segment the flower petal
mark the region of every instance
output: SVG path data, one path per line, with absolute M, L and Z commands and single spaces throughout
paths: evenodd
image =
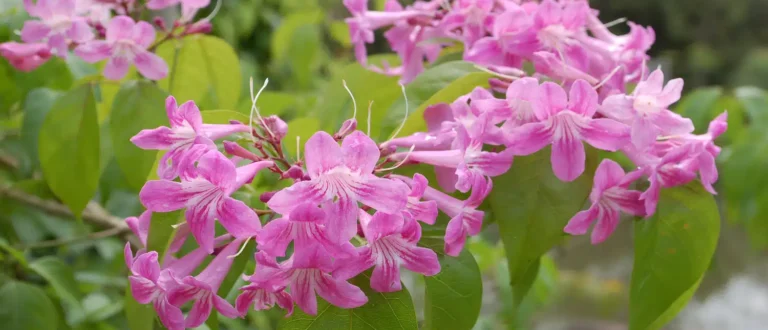
M 219 313 L 224 316 L 228 318 L 236 318 L 240 316 L 240 314 L 235 307 L 232 306 L 229 302 L 222 298 L 217 295 L 213 294 L 213 302 L 214 306 Z
M 563 181 L 568 182 L 572 181 L 579 177 L 584 172 L 585 166 L 585 150 L 582 141 L 579 140 L 572 136 L 565 136 L 562 138 L 554 141 L 552 146 L 551 165 L 554 173 L 556 177 Z
M 627 144 L 629 141 L 630 128 L 626 125 L 610 119 L 604 118 L 590 120 L 586 127 L 581 128 L 581 134 L 584 140 L 591 145 L 596 148 L 609 151 L 614 151 L 618 150 Z
M 361 289 L 345 281 L 334 280 L 329 274 L 318 274 L 315 284 L 315 289 L 321 297 L 333 305 L 344 308 L 355 308 L 364 305 L 368 300 L 366 296 Z
M 182 184 L 177 182 L 165 180 L 154 180 L 146 182 L 138 195 L 143 205 L 148 209 L 155 212 L 169 212 L 184 208 L 186 203 L 195 193 L 187 190 L 183 189 Z
M 301 310 L 310 315 L 317 315 L 317 301 L 315 292 L 313 290 L 313 283 L 315 280 L 310 273 L 309 275 L 307 270 L 295 270 L 295 272 L 299 272 L 292 281 L 290 285 L 291 294 L 295 302 Z
M 155 38 L 156 33 L 154 27 L 150 24 L 144 21 L 140 21 L 133 27 L 131 39 L 138 45 L 146 49 L 146 48 L 150 47 Z
M 587 210 L 581 211 L 577 213 L 571 218 L 566 226 L 565 225 L 564 232 L 573 235 L 582 235 L 587 233 L 592 223 L 596 218 L 598 214 L 598 207 L 592 206 Z
M 451 219 L 447 225 L 444 239 L 445 241 L 445 254 L 455 257 L 458 256 L 463 248 L 466 241 L 467 232 L 463 220 L 463 214 L 460 214 Z
M 599 165 L 595 173 L 594 182 L 594 188 L 601 192 L 609 188 L 620 184 L 625 175 L 624 171 L 618 163 L 610 159 L 604 159 Z
M 33 43 L 41 40 L 47 37 L 51 32 L 50 27 L 41 21 L 30 20 L 25 22 L 21 32 L 21 38 L 23 42 L 28 43 Z
M 131 293 L 135 300 L 141 304 L 147 304 L 151 302 L 155 298 L 155 294 L 159 289 L 155 283 L 149 279 L 139 276 L 129 276 L 130 287 Z
M 568 109 L 572 111 L 587 117 L 592 117 L 595 113 L 598 107 L 598 96 L 596 91 L 590 84 L 580 78 L 574 82 L 569 92 L 569 98 Z
M 349 258 L 340 259 L 335 262 L 335 268 L 333 272 L 333 277 L 339 280 L 347 280 L 356 276 L 368 269 L 374 266 L 375 263 L 372 254 L 372 249 L 368 246 L 362 246 L 357 249 L 357 256 Z
M 568 104 L 568 100 L 565 92 L 561 86 L 551 82 L 545 82 L 539 87 L 539 91 L 534 100 L 532 105 L 537 118 L 540 120 L 544 120 L 567 108 Z
M 658 101 L 660 106 L 667 108 L 672 104 L 676 102 L 680 99 L 682 90 L 684 85 L 684 82 L 682 78 L 677 78 L 669 81 L 658 96 Z
M 120 40 L 131 40 L 135 23 L 133 19 L 128 16 L 121 15 L 123 16 L 116 16 L 111 20 L 106 28 L 106 40 L 111 43 Z
M 142 149 L 149 150 L 168 150 L 173 144 L 183 140 L 175 135 L 173 131 L 170 128 L 162 126 L 154 129 L 144 129 L 130 139 L 133 144 Z
M 401 285 L 399 263 L 397 257 L 390 254 L 380 254 L 377 259 L 377 263 L 372 273 L 370 280 L 371 288 L 379 292 L 392 292 L 399 291 L 402 289 Z
M 217 150 L 211 150 L 205 154 L 199 159 L 197 169 L 198 172 L 201 176 L 214 185 L 226 191 L 231 186 L 235 183 L 236 175 L 236 170 L 235 166 L 227 157 Z
M 332 204 L 327 204 L 325 208 L 328 213 L 326 224 L 327 232 L 331 240 L 339 243 L 348 242 L 357 232 L 357 214 L 359 209 L 356 201 L 346 198 L 340 199 Z
M 507 147 L 516 155 L 520 155 L 522 156 L 529 155 L 542 149 L 552 142 L 552 133 L 543 122 L 536 122 L 522 125 L 512 130 L 511 132 L 507 137 Z
M 215 224 L 214 220 L 215 218 L 217 206 L 210 203 L 206 203 L 204 204 L 198 204 L 190 206 L 185 213 L 185 217 L 190 229 L 191 233 L 198 243 L 200 247 L 209 253 L 213 253 L 214 246 Z
M 654 123 L 646 117 L 641 117 L 636 119 L 633 123 L 631 127 L 631 140 L 635 147 L 641 150 L 644 150 L 655 142 L 660 133 L 660 131 Z
M 112 55 L 112 48 L 107 42 L 100 40 L 95 40 L 79 45 L 74 51 L 76 55 L 80 57 L 85 61 L 89 63 L 93 63 L 104 60 L 108 58 Z
M 194 328 L 199 326 L 203 324 L 209 317 L 211 313 L 213 306 L 213 301 L 212 297 L 208 296 L 196 300 L 188 314 L 184 325 L 188 328 Z
M 614 232 L 618 225 L 619 221 L 619 210 L 603 208 L 599 213 L 597 222 L 592 232 L 591 237 L 591 244 L 597 244 L 601 243 L 604 241 Z
M 364 227 L 366 237 L 370 242 L 374 242 L 379 239 L 394 234 L 399 233 L 404 224 L 404 220 L 402 216 L 390 214 L 382 212 L 376 212 L 368 223 L 365 229 Z
M 419 247 L 411 247 L 411 248 L 403 250 L 400 256 L 403 267 L 411 271 L 428 276 L 433 276 L 440 272 L 441 268 L 436 253 L 431 249 Z
M 638 83 L 633 93 L 636 95 L 648 95 L 655 96 L 659 95 L 662 91 L 663 84 L 664 80 L 664 74 L 660 69 L 656 69 L 645 80 Z
M 668 110 L 663 110 L 653 118 L 653 123 L 657 126 L 660 131 L 660 134 L 667 135 L 680 135 L 692 133 L 694 129 L 693 121 L 689 118 L 685 118 L 678 114 Z
M 369 174 L 364 177 L 363 185 L 353 188 L 359 199 L 362 203 L 379 211 L 390 213 L 396 213 L 404 209 L 407 203 L 407 196 L 409 191 L 408 186 L 402 182 L 390 179 L 386 179 L 377 177 L 372 174 Z
M 314 181 L 302 181 L 296 183 L 289 187 L 281 190 L 271 197 L 267 204 L 268 207 L 278 213 L 283 215 L 287 215 L 298 205 L 304 203 L 309 203 L 318 204 L 322 202 L 324 198 L 324 194 L 322 190 L 318 188 Z
M 123 78 L 127 73 L 131 63 L 127 59 L 123 57 L 114 57 L 110 57 L 105 66 L 103 74 L 107 78 L 111 80 L 119 80 Z
M 343 141 L 341 147 L 344 157 L 344 163 L 346 166 L 354 171 L 358 171 L 365 174 L 372 173 L 379 159 L 380 155 L 379 149 L 376 143 L 369 137 L 360 131 L 356 131 L 345 137 Z
M 323 131 L 318 131 L 308 139 L 305 145 L 305 162 L 308 174 L 313 178 L 317 177 L 321 173 L 325 172 L 341 164 L 343 157 L 342 150 L 334 139 L 327 133 Z
M 231 198 L 225 198 L 223 202 L 219 205 L 218 214 L 219 221 L 224 228 L 233 236 L 237 238 L 242 238 L 255 236 L 257 232 L 261 229 L 261 224 L 258 215 L 242 201 Z
M 164 59 L 163 59 L 157 55 L 147 51 L 143 51 L 136 53 L 134 60 L 137 70 L 145 77 L 151 80 L 159 80 L 165 78 L 169 72 L 168 66 Z
M 282 218 L 278 218 L 267 223 L 257 236 L 258 245 L 260 250 L 265 251 L 272 256 L 284 256 L 287 247 L 292 239 L 292 227 L 289 220 Z
M 170 304 L 165 296 L 162 296 L 154 301 L 153 307 L 157 313 L 160 320 L 163 325 L 170 330 L 185 330 L 184 321 L 184 317 L 182 311 L 177 307 Z

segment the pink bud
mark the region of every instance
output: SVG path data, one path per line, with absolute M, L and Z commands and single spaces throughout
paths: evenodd
M 206 34 L 211 32 L 212 30 L 212 26 L 210 22 L 206 21 L 200 21 L 193 24 L 186 30 L 185 34 L 189 35 L 192 34 Z
M 167 27 L 163 18 L 164 17 L 159 16 L 156 16 L 153 20 L 154 25 L 158 27 L 161 30 L 166 30 Z
M 334 138 L 338 140 L 342 139 L 349 134 L 355 131 L 357 127 L 357 122 L 355 118 L 351 118 L 344 121 L 340 129 L 334 136 Z
M 231 141 L 224 141 L 224 150 L 229 154 L 253 161 L 262 161 L 259 157 L 243 147 L 236 143 Z
M 290 178 L 298 181 L 299 180 L 303 180 L 305 174 L 301 167 L 294 165 L 288 169 L 288 170 L 283 173 L 282 177 L 285 178 Z
M 47 61 L 51 56 L 51 52 L 49 46 L 43 43 L 26 44 L 14 42 L 8 42 L 0 44 L 0 55 L 6 58 L 12 66 L 21 71 L 28 72 L 35 69 Z
M 501 93 L 505 93 L 507 90 L 510 84 L 510 82 L 506 81 L 496 78 L 490 78 L 489 80 L 489 84 L 492 89 L 496 92 Z
M 259 200 L 263 203 L 268 203 L 271 199 L 276 193 L 275 191 L 270 191 L 268 192 L 263 193 L 259 196 Z
M 284 138 L 288 130 L 288 125 L 281 119 L 275 115 L 271 115 L 263 118 L 263 122 L 266 127 L 271 134 L 275 141 L 279 141 Z

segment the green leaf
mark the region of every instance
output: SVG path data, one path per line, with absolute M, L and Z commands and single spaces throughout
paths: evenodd
M 735 95 L 742 103 L 747 113 L 753 122 L 752 124 L 763 129 L 767 123 L 768 125 L 768 114 L 766 114 L 766 109 L 768 109 L 768 93 L 761 89 L 754 87 L 741 87 L 734 90 Z
M 56 257 L 52 256 L 47 256 L 30 263 L 29 268 L 45 279 L 54 290 L 60 299 L 66 303 L 69 307 L 73 309 L 75 314 L 79 313 L 82 314 L 84 310 L 81 301 L 83 295 L 79 288 L 73 272 L 70 266 L 66 264 Z
M 300 143 L 302 147 L 314 132 L 318 131 L 320 125 L 317 119 L 309 117 L 304 117 L 293 120 L 288 123 L 288 131 L 284 139 L 283 146 L 284 150 L 295 157 L 296 157 L 297 148 L 296 141 L 297 137 L 300 137 Z
M 233 48 L 223 40 L 212 36 L 202 35 L 193 35 L 178 41 L 166 42 L 158 47 L 157 54 L 163 58 L 168 63 L 171 70 L 168 77 L 157 82 L 159 86 L 175 96 L 180 104 L 188 100 L 194 100 L 201 109 L 234 109 L 240 96 L 240 88 L 241 74 L 239 60 Z
M 183 215 L 182 210 L 169 212 L 152 212 L 151 220 L 147 240 L 147 251 L 156 251 L 162 262 L 165 256 L 165 252 L 170 245 L 171 239 L 175 232 L 175 228 L 173 226 L 180 222 Z
M 40 130 L 43 124 L 44 120 L 48 113 L 52 108 L 54 103 L 61 94 L 60 92 L 45 88 L 39 88 L 33 90 L 28 93 L 24 106 L 24 114 L 21 131 L 22 141 L 26 149 L 30 151 L 30 155 L 33 166 L 37 166 L 39 162 L 38 156 L 36 150 L 38 150 L 38 141 Z
M 280 59 L 288 55 L 291 45 L 292 39 L 295 35 L 297 30 L 306 25 L 317 25 L 322 21 L 323 13 L 319 10 L 310 10 L 312 11 L 295 12 L 283 18 L 274 33 L 271 40 L 271 51 L 273 58 Z
M 635 249 L 634 264 L 630 288 L 630 313 L 629 317 L 630 329 L 659 329 L 674 317 L 685 305 L 691 297 L 708 268 L 717 245 L 720 229 L 720 220 L 717 206 L 712 195 L 705 191 L 698 182 L 693 182 L 689 185 L 662 190 L 655 215 L 649 219 L 637 220 L 634 225 L 635 241 Z
M 236 120 L 241 122 L 247 125 L 249 122 L 249 117 L 245 114 L 229 110 L 211 110 L 202 112 L 203 122 L 207 124 L 229 124 L 231 120 Z
M 422 239 L 421 244 L 432 249 L 437 253 L 441 268 L 441 272 L 434 276 L 424 276 L 426 285 L 424 314 L 425 320 L 423 330 L 439 329 L 469 330 L 473 328 L 478 318 L 482 302 L 482 280 L 479 268 L 473 256 L 468 250 L 464 249 L 458 257 L 451 257 L 443 254 L 443 241 L 435 239 Z
M 50 188 L 70 209 L 78 217 L 96 191 L 100 174 L 100 148 L 99 133 L 94 96 L 91 85 L 82 85 L 59 97 L 46 117 L 41 128 L 39 139 L 39 156 L 44 176 Z
M 241 276 L 245 272 L 245 268 L 249 261 L 253 259 L 253 254 L 255 247 L 255 241 L 250 240 L 246 243 L 247 245 L 233 261 L 229 272 L 222 282 L 218 291 L 218 295 L 222 297 L 226 297 L 234 285 Z
M 59 315 L 53 303 L 41 288 L 25 283 L 16 281 L 12 281 L 5 284 L 0 290 L 0 322 L 3 326 L 3 329 L 12 330 L 51 329 L 57 329 L 59 322 Z
M 346 66 L 331 78 L 314 110 L 315 116 L 321 120 L 321 126 L 325 131 L 334 132 L 339 129 L 343 121 L 352 117 L 354 113 L 353 101 L 342 85 L 345 80 L 357 103 L 357 115 L 358 129 L 365 132 L 368 115 L 367 111 L 369 102 L 373 102 L 371 109 L 371 136 L 378 136 L 381 131 L 383 122 L 389 108 L 401 94 L 401 90 L 397 83 L 398 78 L 375 73 L 357 63 L 353 63 Z M 396 58 L 388 56 L 372 56 L 368 62 L 379 62 L 387 60 L 392 64 Z
M 468 93 L 477 87 L 487 87 L 490 74 L 478 71 L 471 63 L 460 61 L 451 61 L 428 69 L 407 85 L 406 90 L 410 111 L 406 124 L 399 135 L 408 135 L 418 131 L 425 130 L 426 125 L 423 119 L 423 111 L 428 106 L 440 103 L 449 103 L 455 101 L 458 97 Z M 385 132 L 391 132 L 402 122 L 405 111 L 405 101 L 402 97 L 389 107 L 385 121 L 386 128 Z
M 510 171 L 494 179 L 494 188 L 489 197 L 492 214 L 498 225 L 508 262 L 511 285 L 514 287 L 523 282 L 527 271 L 540 257 L 563 240 L 566 236 L 563 229 L 571 217 L 582 209 L 590 191 L 593 177 L 598 161 L 596 149 L 587 148 L 585 172 L 573 182 L 563 182 L 553 175 L 550 163 L 550 147 L 529 156 L 516 157 Z
M 130 285 L 126 290 L 124 302 L 126 318 L 129 330 L 153 330 L 155 319 L 155 312 L 153 309 L 151 304 L 147 304 L 143 305 L 138 303 L 134 298 L 131 292 Z
M 372 329 L 393 329 L 414 330 L 418 329 L 415 311 L 410 294 L 403 284 L 401 291 L 386 293 L 377 292 L 370 288 L 370 274 L 366 272 L 354 278 L 349 282 L 361 288 L 368 298 L 368 302 L 363 306 L 352 309 L 344 309 L 332 305 L 322 299 L 318 299 L 317 316 L 309 315 L 297 308 L 290 318 L 281 320 L 278 330 L 310 330 L 333 329 L 367 330 Z
M 348 48 L 352 46 L 351 41 L 349 26 L 343 21 L 333 21 L 330 25 L 330 33 L 333 39 L 343 46 L 343 47 Z
M 167 94 L 152 83 L 147 81 L 129 81 L 122 86 L 114 98 L 110 119 L 110 132 L 114 154 L 118 164 L 121 168 L 126 180 L 134 189 L 139 190 L 143 186 L 156 158 L 157 151 L 140 149 L 129 140 L 143 129 L 151 129 L 168 125 L 168 119 L 165 110 L 165 99 Z

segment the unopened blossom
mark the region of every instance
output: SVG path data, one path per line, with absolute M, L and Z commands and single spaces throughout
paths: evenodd
M 620 211 L 635 216 L 645 216 L 645 210 L 644 204 L 640 199 L 641 191 L 629 190 L 629 185 L 640 176 L 638 174 L 627 175 L 618 163 L 610 159 L 606 159 L 601 162 L 596 171 L 594 179 L 594 183 L 590 197 L 592 204 L 588 210 L 581 211 L 571 218 L 564 231 L 573 235 L 582 235 L 586 233 L 592 224 L 596 221 L 591 237 L 592 244 L 597 244 L 606 240 L 616 228 L 620 219 Z
M 49 60 L 51 56 L 51 49 L 46 43 L 28 43 L 6 42 L 1 44 L 0 45 L 0 56 L 6 58 L 11 65 L 18 70 L 26 72 L 32 71 Z
M 79 17 L 76 11 L 76 0 L 39 0 L 35 3 L 31 0 L 24 0 L 24 6 L 29 15 L 41 19 L 26 21 L 21 31 L 21 38 L 24 43 L 46 43 L 50 48 L 52 54 L 61 57 L 67 57 L 69 43 L 81 43 L 89 41 L 93 38 L 93 33 L 85 18 Z
M 129 16 L 117 16 L 110 21 L 106 28 L 106 40 L 92 40 L 77 47 L 74 52 L 88 63 L 93 63 L 108 59 L 103 73 L 106 78 L 114 80 L 121 80 L 128 72 L 129 68 L 133 63 L 142 75 L 151 80 L 160 80 L 168 75 L 168 67 L 163 59 L 147 50 L 155 40 L 155 30 L 150 23 L 141 21 L 137 23 Z
M 163 179 L 171 180 L 179 176 L 194 177 L 194 162 L 208 151 L 215 149 L 214 140 L 239 132 L 246 132 L 250 130 L 248 126 L 240 124 L 204 124 L 199 109 L 193 101 L 188 101 L 178 107 L 174 96 L 169 96 L 166 100 L 166 110 L 170 123 L 170 127 L 163 126 L 153 129 L 146 129 L 141 131 L 130 140 L 138 147 L 147 150 L 168 150 L 161 159 L 158 166 L 158 176 Z
M 573 181 L 585 171 L 585 150 L 582 140 L 599 149 L 610 151 L 615 151 L 629 142 L 629 127 L 612 119 L 601 118 L 597 119 L 592 118 L 597 109 L 597 93 L 586 81 L 577 80 L 571 87 L 568 97 L 562 87 L 550 82 L 543 83 L 540 87 L 533 105 L 538 122 L 525 124 L 512 131 L 509 136 L 508 147 L 518 155 L 527 155 L 542 149 L 548 144 L 552 144 L 551 165 L 556 176 L 563 181 Z
M 441 269 L 435 252 L 427 248 L 420 247 L 416 245 L 421 236 L 421 229 L 417 222 L 404 219 L 401 215 L 392 215 L 381 212 L 377 212 L 373 217 L 367 214 L 361 214 L 362 227 L 368 244 L 359 248 L 357 256 L 347 259 L 342 259 L 337 262 L 340 266 L 333 271 L 334 277 L 343 280 L 349 279 L 374 266 L 370 281 L 371 288 L 380 292 L 389 292 L 401 290 L 400 270 L 401 266 L 414 272 L 429 276 L 437 274 Z
M 292 298 L 298 307 L 307 314 L 317 315 L 317 295 L 335 306 L 343 308 L 355 308 L 364 305 L 368 300 L 363 291 L 345 280 L 334 278 L 331 274 L 334 268 L 330 255 L 326 254 L 323 249 L 313 249 L 302 253 L 294 253 L 292 257 L 278 265 L 273 263 L 261 262 L 254 275 L 249 278 L 250 282 L 274 288 L 286 287 L 290 290 Z
M 276 115 L 272 115 L 263 118 L 263 124 L 265 128 L 266 134 L 269 134 L 269 137 L 275 141 L 280 141 L 286 136 L 288 129 L 288 124 Z
M 325 225 L 328 220 L 328 214 L 314 204 L 300 204 L 290 212 L 289 216 L 272 220 L 263 229 L 259 234 L 257 239 L 260 249 L 267 252 L 273 256 L 284 256 L 289 243 L 294 241 L 294 251 L 304 251 L 310 249 L 321 248 L 335 257 L 347 257 L 355 254 L 354 247 L 348 242 L 342 242 L 338 243 L 332 239 Z
M 400 182 L 375 176 L 373 171 L 380 156 L 379 148 L 373 140 L 360 131 L 356 131 L 344 138 L 341 147 L 327 132 L 319 131 L 309 138 L 304 147 L 304 160 L 309 180 L 297 182 L 273 195 L 267 204 L 269 208 L 280 214 L 289 214 L 298 205 L 308 203 L 317 205 L 327 203 L 334 213 L 330 216 L 326 226 L 337 242 L 347 241 L 357 233 L 356 219 L 359 202 L 380 211 L 391 213 L 400 212 L 407 204 L 408 187 Z
M 182 279 L 179 284 L 168 292 L 168 301 L 175 306 L 180 306 L 193 299 L 194 303 L 185 320 L 185 326 L 189 328 L 197 327 L 203 324 L 208 318 L 213 308 L 214 308 L 222 315 L 229 318 L 235 318 L 241 315 L 228 301 L 218 295 L 217 292 L 222 282 L 229 272 L 234 260 L 231 256 L 235 254 L 243 243 L 243 239 L 237 239 L 228 244 L 206 267 L 201 273 L 196 276 L 187 276 Z
M 621 94 L 610 96 L 603 102 L 600 113 L 609 118 L 615 119 L 631 126 L 631 135 L 632 143 L 641 150 L 650 146 L 661 135 L 678 135 L 691 133 L 694 129 L 692 121 L 673 112 L 668 109 L 670 105 L 678 101 L 683 87 L 683 80 L 679 78 L 673 79 L 664 86 L 664 76 L 661 70 L 657 69 L 651 73 L 647 79 L 639 83 L 631 95 L 625 95 Z
M 192 234 L 200 246 L 212 253 L 213 245 L 215 218 L 219 221 L 229 233 L 238 238 L 254 236 L 261 227 L 257 214 L 243 202 L 229 197 L 234 192 L 244 184 L 252 179 L 257 172 L 273 165 L 273 161 L 260 161 L 236 168 L 234 164 L 222 154 L 215 149 L 205 154 L 198 162 L 197 171 L 198 176 L 193 178 L 182 178 L 181 182 L 166 180 L 158 180 L 148 181 L 140 192 L 139 196 L 142 203 L 148 209 L 154 212 L 168 212 L 186 208 L 185 217 Z

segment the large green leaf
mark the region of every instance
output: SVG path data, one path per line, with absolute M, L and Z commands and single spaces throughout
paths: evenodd
M 309 117 L 302 117 L 294 120 L 288 123 L 288 131 L 284 139 L 283 146 L 285 151 L 294 156 L 294 158 L 298 158 L 296 154 L 297 150 L 297 136 L 300 140 L 299 143 L 302 148 L 308 139 L 318 130 L 320 125 L 317 119 Z M 304 152 L 302 150 L 298 152 Z
M 682 98 L 682 99 L 675 109 L 679 113 L 691 119 L 696 127 L 696 131 L 700 133 L 706 132 L 710 120 L 718 113 L 723 111 L 723 109 L 718 110 L 714 108 L 718 100 L 723 94 L 722 88 L 718 87 L 709 87 L 707 88 L 700 88 L 695 90 L 691 93 Z
M 49 256 L 34 261 L 30 263 L 29 267 L 48 282 L 55 291 L 59 298 L 66 303 L 69 307 L 73 309 L 74 314 L 81 314 L 84 312 L 81 300 L 83 296 L 76 281 L 71 267 L 63 262 L 58 258 L 53 256 Z
M 131 292 L 130 286 L 126 288 L 124 302 L 126 318 L 129 330 L 152 330 L 154 325 L 156 312 L 153 309 L 151 304 L 147 304 L 143 305 L 138 303 L 134 298 Z
M 27 283 L 15 281 L 12 281 L 5 284 L 0 291 L 0 323 L 3 329 L 12 330 L 53 329 L 57 329 L 59 322 L 59 314 L 54 305 L 50 299 L 41 288 Z
M 33 90 L 28 93 L 24 106 L 24 114 L 21 131 L 22 138 L 22 142 L 25 148 L 30 151 L 30 156 L 32 161 L 35 166 L 39 162 L 37 153 L 34 151 L 38 150 L 38 143 L 39 133 L 45 118 L 56 100 L 61 94 L 61 92 L 45 88 L 39 88 Z
M 71 210 L 78 217 L 96 191 L 100 174 L 100 142 L 95 101 L 91 85 L 86 84 L 76 88 L 59 97 L 46 117 L 41 128 L 39 138 L 39 157 L 44 176 L 50 188 Z
M 735 95 L 742 103 L 752 122 L 752 124 L 763 129 L 768 122 L 768 115 L 765 110 L 768 109 L 768 93 L 764 90 L 754 87 L 741 87 L 734 90 Z
M 223 40 L 212 36 L 200 35 L 193 35 L 178 41 L 167 42 L 158 47 L 157 54 L 163 58 L 169 64 L 170 72 L 168 77 L 157 82 L 159 86 L 175 96 L 180 103 L 193 99 L 201 109 L 234 109 L 240 95 L 241 72 L 238 57 L 233 48 Z
M 370 288 L 370 279 L 368 273 L 364 273 L 349 281 L 353 284 L 361 288 L 368 298 L 368 302 L 363 306 L 352 309 L 344 309 L 331 305 L 322 299 L 318 299 L 318 311 L 316 316 L 309 315 L 297 308 L 290 318 L 282 320 L 278 329 L 283 330 L 305 330 L 338 329 L 363 330 L 374 329 L 393 329 L 414 330 L 418 329 L 414 307 L 409 293 L 405 287 L 401 291 L 388 293 L 379 293 Z
M 566 236 L 563 229 L 571 217 L 583 207 L 591 188 L 592 180 L 598 161 L 596 149 L 587 148 L 585 172 L 573 182 L 563 182 L 554 176 L 550 163 L 550 148 L 546 148 L 529 156 L 515 157 L 513 166 L 507 173 L 494 179 L 494 188 L 489 197 L 492 214 L 498 225 L 508 261 L 511 285 L 514 287 L 523 282 L 527 271 L 541 256 L 563 240 Z
M 630 329 L 659 329 L 674 317 L 685 305 L 691 297 L 708 268 L 717 245 L 720 228 L 720 219 L 717 206 L 712 195 L 705 191 L 697 181 L 688 185 L 669 189 L 664 189 L 661 193 L 657 210 L 654 216 L 648 219 L 637 220 L 634 227 L 635 237 L 635 257 L 630 289 Z
M 423 329 L 429 330 L 434 329 L 444 329 L 467 330 L 472 329 L 479 316 L 482 300 L 482 280 L 479 268 L 473 256 L 468 250 L 464 249 L 458 257 L 451 257 L 443 254 L 443 240 L 429 239 L 422 239 L 421 244 L 432 249 L 438 254 L 441 270 L 436 276 L 424 276 L 426 286 L 424 311 L 425 321 Z
M 154 163 L 157 151 L 143 150 L 132 144 L 129 140 L 143 129 L 150 129 L 162 126 L 168 126 L 168 120 L 165 109 L 165 98 L 167 94 L 154 84 L 147 81 L 129 81 L 122 86 L 114 98 L 110 119 L 110 132 L 115 157 L 128 183 L 135 189 L 141 189 Z
M 321 120 L 321 126 L 325 131 L 334 132 L 339 129 L 343 121 L 353 116 L 354 111 L 353 102 L 343 85 L 344 80 L 353 94 L 357 105 L 357 114 L 358 130 L 366 131 L 368 115 L 367 111 L 369 102 L 373 102 L 371 109 L 371 136 L 378 136 L 381 131 L 383 122 L 390 107 L 401 94 L 401 90 L 397 82 L 397 77 L 386 76 L 369 70 L 357 63 L 353 63 L 344 67 L 336 74 L 332 76 L 314 110 L 315 116 Z M 369 62 L 376 62 L 387 61 L 392 62 L 397 59 L 388 55 L 371 56 Z
M 452 102 L 460 96 L 468 93 L 478 86 L 488 87 L 487 79 L 491 76 L 476 69 L 474 64 L 462 61 L 452 61 L 435 66 L 426 70 L 406 86 L 406 92 L 411 113 L 408 118 L 406 126 L 400 134 L 407 135 L 420 130 L 424 130 L 423 111 L 427 106 L 442 102 Z M 384 122 L 386 126 L 384 132 L 388 133 L 398 127 L 402 121 L 405 113 L 405 99 L 401 97 L 389 107 Z

